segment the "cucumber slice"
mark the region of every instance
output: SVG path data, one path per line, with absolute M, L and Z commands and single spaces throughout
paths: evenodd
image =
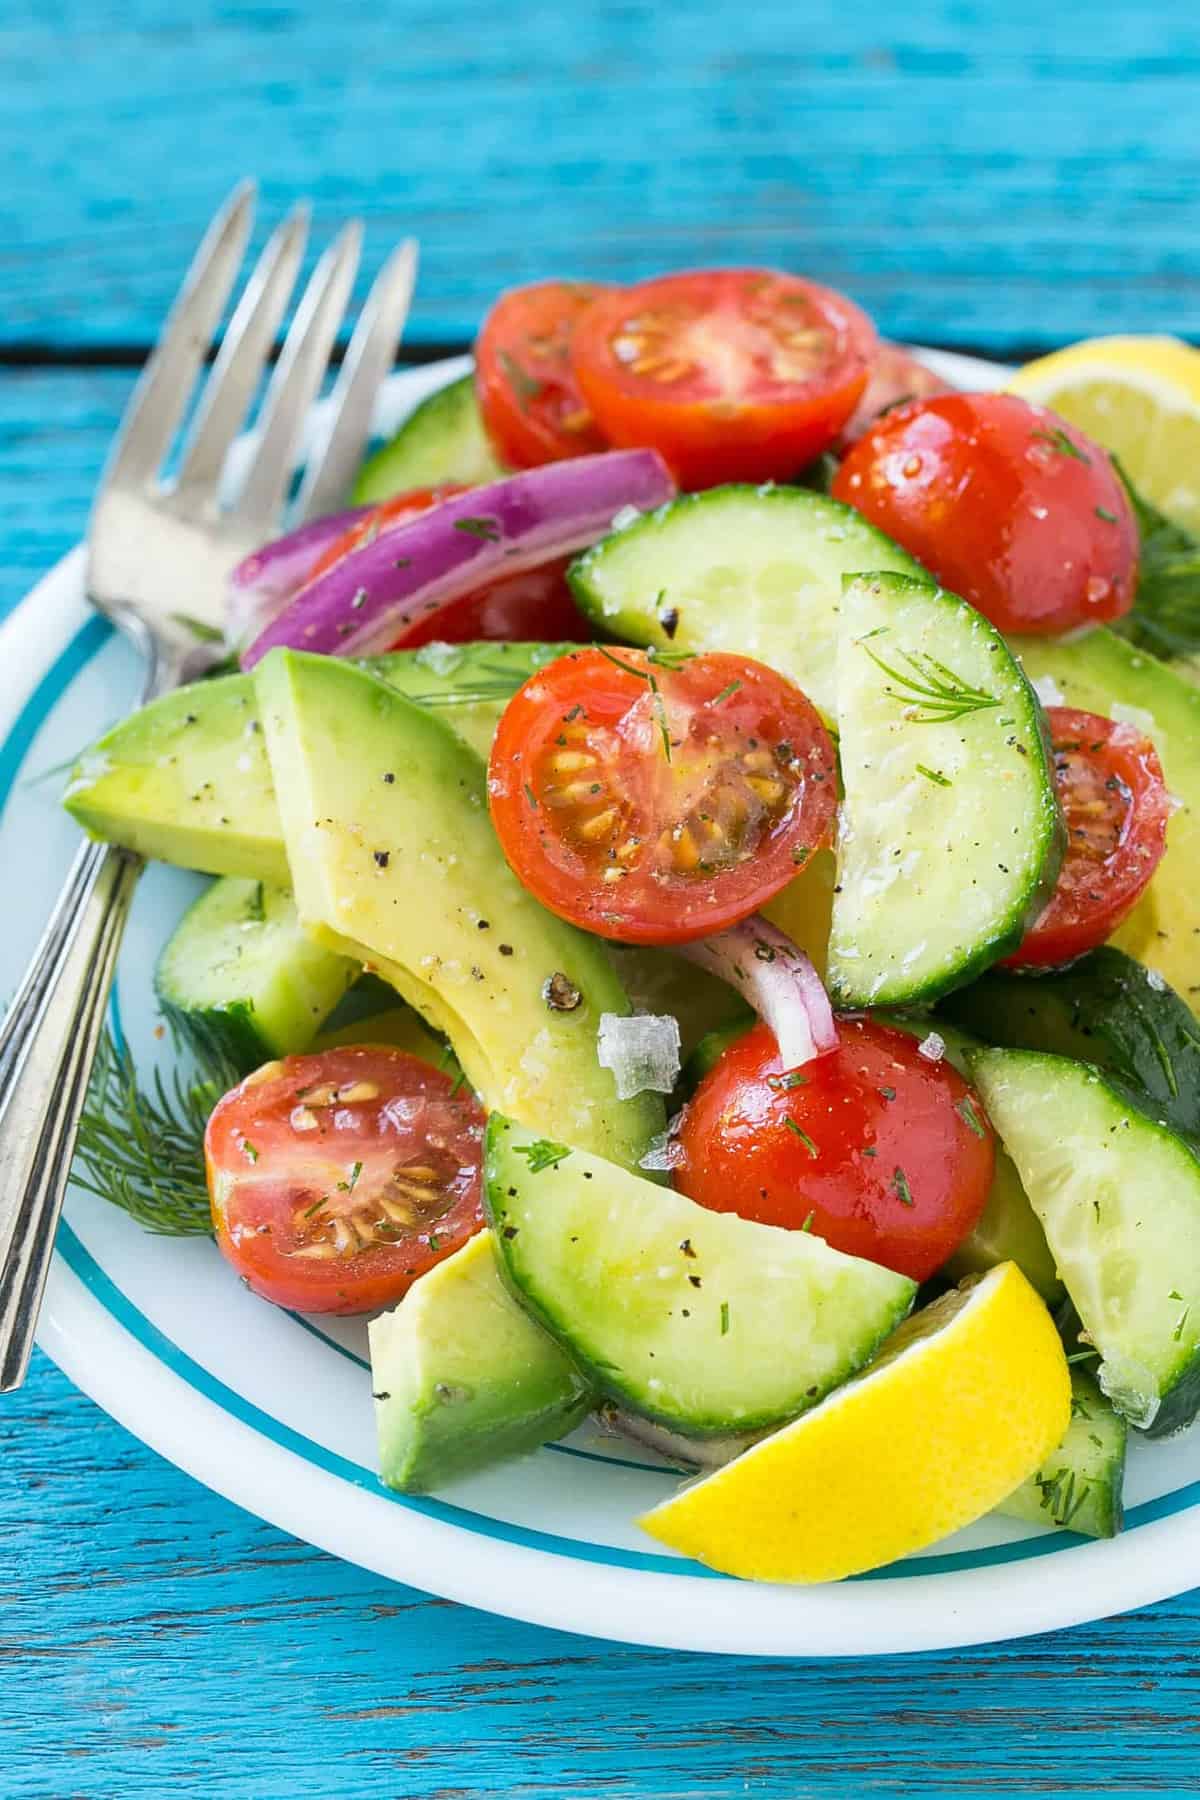
M 679 498 L 615 531 L 577 559 L 568 575 L 581 610 L 608 634 L 634 644 L 690 651 L 734 651 L 756 657 L 795 681 L 825 714 L 834 715 L 837 630 L 843 576 L 865 570 L 893 570 L 919 577 L 923 572 L 911 558 L 846 504 L 802 488 L 734 484 Z
M 469 374 L 431 394 L 419 404 L 393 437 L 366 460 L 359 472 L 351 496 L 351 504 L 376 504 L 407 490 L 452 482 L 475 486 L 497 479 L 507 472 L 489 442 L 478 405 L 473 376 Z
M 1036 697 L 1000 634 L 967 603 L 929 583 L 883 574 L 856 578 L 846 586 L 839 623 L 839 678 L 843 793 L 828 975 L 831 992 L 842 1007 L 922 1005 L 969 980 L 1020 942 L 1026 923 L 1047 901 L 1061 860 L 1062 826 L 1042 716 Z
M 996 1511 L 1027 1522 L 1064 1528 L 1100 1539 L 1117 1535 L 1123 1526 L 1123 1491 L 1127 1438 L 1127 1423 L 1111 1406 L 1093 1376 L 1077 1366 L 1072 1372 L 1071 1424 L 1061 1446 Z
M 472 1470 L 529 1451 L 572 1430 L 587 1412 L 591 1397 L 588 1384 L 561 1349 L 512 1298 L 500 1275 L 492 1233 L 482 1232 L 416 1282 L 396 1309 L 372 1321 L 368 1328 L 382 1480 L 401 1492 L 423 1492 Z
M 1189 1006 L 1161 978 L 1113 946 L 1104 946 L 1065 970 L 1027 978 L 995 971 L 945 1003 L 950 1014 L 992 1045 L 1048 1051 L 1096 1063 L 1153 1100 L 1153 1109 L 1175 1130 L 1200 1139 L 1200 1030 Z
M 1188 1424 L 1200 1409 L 1200 1160 L 1182 1139 L 1138 1107 L 1094 1068 L 1056 1055 L 990 1048 L 969 1053 L 969 1064 L 992 1120 L 1015 1161 L 1072 1302 L 1102 1359 L 1098 1372 L 1101 1388 L 1131 1423 L 1159 1437 Z
M 361 963 L 316 944 L 303 932 L 291 891 L 259 882 L 226 877 L 213 883 L 190 908 L 159 957 L 155 978 L 156 995 L 164 1015 L 203 1062 L 229 1062 L 243 1075 L 276 1057 L 303 1052 L 361 971 Z
M 485 1203 L 511 1284 L 532 1312 L 606 1395 L 693 1437 L 748 1430 L 798 1416 L 863 1366 L 913 1303 L 915 1283 L 882 1267 L 839 1253 L 813 1234 L 784 1230 L 705 1210 L 689 1199 L 581 1151 L 549 1142 L 499 1114 L 491 1115 L 485 1145 Z

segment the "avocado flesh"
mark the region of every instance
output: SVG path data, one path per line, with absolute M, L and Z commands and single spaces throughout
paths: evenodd
M 444 722 L 366 671 L 327 657 L 280 651 L 265 658 L 256 674 L 260 710 L 279 796 L 297 904 L 306 929 L 326 946 L 370 965 L 448 1039 L 486 1107 L 506 1110 L 536 1131 L 586 1147 L 623 1165 L 633 1166 L 664 1119 L 662 1100 L 649 1093 L 618 1101 L 613 1076 L 597 1060 L 597 1030 L 602 1012 L 629 1013 L 629 1002 L 601 945 L 541 908 L 508 868 L 487 813 L 484 766 Z M 561 998 L 557 1007 L 545 995 L 552 977 Z
M 110 730 L 78 758 L 65 795 L 65 807 L 90 836 L 124 846 L 150 858 L 212 874 L 242 876 L 286 886 L 290 879 L 273 782 L 259 723 L 253 676 L 231 675 L 195 683 L 159 698 Z M 459 736 L 486 759 L 497 722 L 510 696 L 527 676 L 571 645 L 483 643 L 436 645 L 375 658 L 367 666 L 395 687 L 445 716 Z
M 1170 791 L 1180 803 L 1168 826 L 1168 850 L 1141 900 L 1110 941 L 1164 977 L 1200 1015 L 1200 765 L 1200 690 L 1162 663 L 1102 627 L 1081 636 L 1067 640 L 1020 638 L 1012 642 L 1031 680 L 1049 677 L 1063 694 L 1063 704 L 1112 718 L 1114 707 L 1137 709 L 1136 724 L 1154 741 Z
M 212 874 L 246 877 L 285 887 L 290 879 L 270 770 L 257 714 L 251 677 L 226 676 L 179 689 L 151 702 L 100 738 L 77 760 L 64 799 L 65 807 L 90 836 L 125 847 L 144 856 Z
M 382 1480 L 401 1492 L 423 1492 L 484 1466 L 532 1450 L 569 1432 L 584 1416 L 592 1399 L 589 1385 L 562 1349 L 528 1316 L 507 1290 L 498 1268 L 493 1234 L 485 1230 L 418 1280 L 395 1309 L 372 1321 L 368 1328 Z

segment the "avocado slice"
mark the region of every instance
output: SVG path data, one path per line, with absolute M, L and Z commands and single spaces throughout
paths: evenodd
M 423 1492 L 482 1466 L 530 1451 L 571 1431 L 589 1409 L 592 1389 L 564 1352 L 517 1304 L 501 1279 L 492 1234 L 485 1230 L 418 1280 L 395 1309 L 371 1321 L 368 1329 L 382 1481 L 401 1492 Z
M 798 1416 L 862 1367 L 910 1309 L 917 1288 L 909 1278 L 832 1248 L 814 1233 L 782 1229 L 710 1210 L 579 1148 L 542 1138 L 499 1113 L 492 1113 L 485 1137 L 484 1200 L 508 1280 L 520 1298 L 606 1397 L 689 1436 L 703 1437 L 752 1430 Z
M 132 714 L 95 742 L 77 759 L 63 800 L 67 810 L 91 837 L 123 846 L 146 857 L 213 874 L 260 879 L 281 887 L 290 880 L 268 760 L 259 724 L 252 680 L 249 676 L 218 677 L 170 692 Z
M 1157 972 L 1200 1014 L 1200 860 L 1200 690 L 1173 670 L 1103 627 L 1066 640 L 1023 638 L 1012 641 L 1030 679 L 1049 678 L 1061 692 L 1066 705 L 1137 724 L 1155 742 L 1169 789 L 1180 803 L 1168 826 L 1168 850 L 1141 901 L 1113 936 L 1112 943 Z
M 147 857 L 213 874 L 249 877 L 284 887 L 290 879 L 270 769 L 261 732 L 252 676 L 230 675 L 195 683 L 159 698 L 114 727 L 80 755 L 64 795 L 66 808 L 90 836 L 122 845 Z M 459 736 L 486 759 L 499 716 L 510 697 L 529 675 L 573 646 L 482 642 L 454 646 L 435 644 L 373 659 L 366 665 L 401 692 L 445 716 Z
M 664 1120 L 662 1100 L 649 1093 L 618 1101 L 613 1076 L 597 1059 L 597 1030 L 602 1012 L 628 1013 L 630 1004 L 601 945 L 540 907 L 508 867 L 488 817 L 484 765 L 436 713 L 419 707 L 367 670 L 326 657 L 280 650 L 264 659 L 255 676 L 301 920 L 318 942 L 372 966 L 453 1045 L 468 1078 L 488 1109 L 500 1108 L 543 1130 L 632 1166 Z

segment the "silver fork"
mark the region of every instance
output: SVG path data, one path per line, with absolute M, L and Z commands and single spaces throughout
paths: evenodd
M 253 215 L 254 189 L 240 186 L 212 220 L 126 411 L 94 503 L 87 536 L 88 599 L 132 639 L 147 661 L 142 703 L 197 675 L 220 656 L 221 601 L 227 575 L 237 561 L 280 530 L 301 439 L 350 297 L 360 253 L 361 225 L 352 220 L 320 260 L 300 299 L 259 414 L 252 457 L 237 495 L 223 507 L 220 481 L 226 457 L 256 391 L 294 287 L 307 236 L 307 209 L 297 208 L 272 235 L 247 281 L 199 400 L 175 480 L 159 479 L 244 257 Z M 81 1115 L 126 918 L 143 863 L 131 852 L 88 842 L 78 853 L 39 947 L 0 1031 L 0 1393 L 17 1388 L 24 1379 Z M 340 502 L 366 441 L 376 392 L 392 365 L 411 299 L 417 247 L 407 240 L 384 266 L 359 317 L 330 404 L 332 423 L 323 447 L 309 462 L 294 510 L 298 520 L 331 510 Z

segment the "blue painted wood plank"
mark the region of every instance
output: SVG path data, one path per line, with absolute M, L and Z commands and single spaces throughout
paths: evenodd
M 0 1735 L 5 1800 L 218 1794 L 225 1800 L 342 1800 L 368 1792 L 430 1800 L 490 1794 L 585 1800 L 611 1794 L 657 1800 L 803 1800 L 803 1796 L 995 1796 L 1174 1795 L 1195 1791 L 1195 1691 L 1200 1672 L 1200 1595 L 1064 1635 L 951 1655 L 828 1663 L 699 1657 L 627 1648 L 505 1622 L 386 1583 L 299 1544 L 203 1491 L 103 1417 L 39 1356 L 27 1389 L 0 1404 L 0 1622 Z
M 0 370 L 0 620 L 13 608 L 40 576 L 81 538 L 86 526 L 92 496 L 111 439 L 136 377 L 128 370 L 75 369 L 71 370 Z
M 425 258 L 413 329 L 422 338 L 468 337 L 498 286 L 564 269 L 619 280 L 694 262 L 776 261 L 847 287 L 895 334 L 1000 348 L 1117 328 L 1200 331 L 1200 16 L 1192 0 L 1095 0 L 1047 12 L 1038 0 L 919 0 L 896 14 L 830 0 L 705 0 L 670 7 L 634 0 L 570 7 L 539 0 L 500 13 L 486 0 L 402 0 L 383 9 L 271 0 L 10 1 L 0 12 L 0 342 L 92 346 L 149 339 L 206 217 L 234 178 L 258 172 L 271 217 L 302 192 L 314 196 L 325 236 L 349 210 L 369 223 L 369 270 L 404 231 L 421 235 Z

